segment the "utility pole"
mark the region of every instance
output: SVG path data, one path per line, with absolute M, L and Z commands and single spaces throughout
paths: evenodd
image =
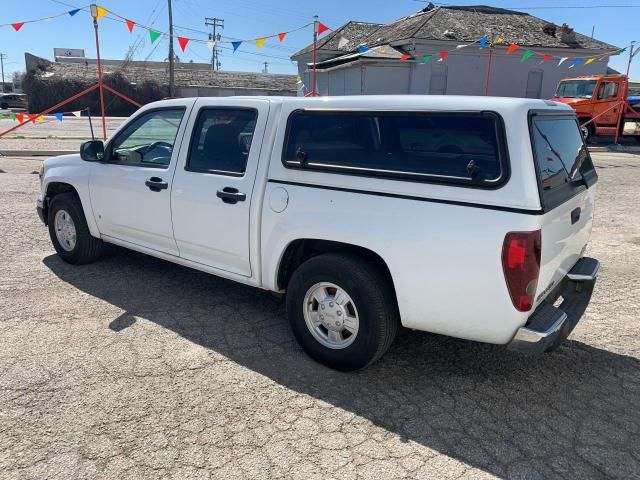
M 212 50 L 212 60 L 211 58 L 212 71 L 219 70 L 220 64 L 218 57 L 219 57 L 217 50 L 217 43 L 221 37 L 219 33 L 217 33 L 217 28 L 224 29 L 224 19 L 213 17 L 205 17 L 205 26 L 212 26 L 212 32 L 209 36 L 209 40 L 214 42 Z
M 172 5 L 172 0 L 168 0 L 169 33 L 170 38 L 169 41 L 169 96 L 174 98 L 175 94 L 175 83 L 174 60 L 174 49 L 173 28 Z
M 7 58 L 7 55 L 3 53 L 0 53 L 0 66 L 2 78 L 1 91 L 1 93 L 4 93 L 5 78 L 4 75 L 4 59 Z
M 614 144 L 618 145 L 618 140 L 622 130 L 624 129 L 624 115 L 627 109 L 626 104 L 626 100 L 628 96 L 629 78 L 631 65 L 635 54 L 634 51 L 635 41 L 631 41 L 629 48 L 629 56 L 623 88 L 623 94 L 622 99 L 619 106 L 620 106 L 617 120 L 616 125 L 616 131 L 614 140 Z

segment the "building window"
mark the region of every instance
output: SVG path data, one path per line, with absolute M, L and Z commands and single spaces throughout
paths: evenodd
M 446 94 L 447 84 L 447 65 L 434 63 L 431 67 L 431 72 L 429 88 L 429 94 L 434 95 L 442 95 Z
M 528 77 L 525 95 L 526 98 L 540 98 L 541 96 L 543 76 L 543 70 L 531 70 L 528 75 Z

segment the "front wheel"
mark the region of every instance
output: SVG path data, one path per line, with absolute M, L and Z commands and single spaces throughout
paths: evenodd
M 57 253 L 65 262 L 77 265 L 91 263 L 100 257 L 102 249 L 102 241 L 91 236 L 79 198 L 73 193 L 61 193 L 52 198 L 49 209 L 48 224 L 50 238 Z
M 377 268 L 365 259 L 350 254 L 330 253 L 316 256 L 302 264 L 294 273 L 289 283 L 286 296 L 287 316 L 296 339 L 309 356 L 328 367 L 343 371 L 351 371 L 366 367 L 380 358 L 389 348 L 396 334 L 399 321 L 392 283 Z

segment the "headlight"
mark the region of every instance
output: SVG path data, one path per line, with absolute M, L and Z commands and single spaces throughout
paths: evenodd
M 40 167 L 39 172 L 38 174 L 41 186 L 42 186 L 44 174 L 44 162 L 43 162 Z

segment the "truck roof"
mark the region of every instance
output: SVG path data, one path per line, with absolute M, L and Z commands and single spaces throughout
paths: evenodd
M 209 98 L 211 102 L 222 101 L 226 102 L 244 99 L 263 100 L 302 109 L 307 108 L 353 109 L 362 110 L 419 110 L 464 111 L 486 111 L 552 109 L 573 111 L 569 106 L 548 100 L 521 98 L 481 96 L 427 95 L 355 95 L 353 96 L 292 97 L 282 96 L 245 96 L 223 97 L 199 97 L 200 99 Z M 163 100 L 152 104 L 156 106 L 170 104 L 173 100 Z

